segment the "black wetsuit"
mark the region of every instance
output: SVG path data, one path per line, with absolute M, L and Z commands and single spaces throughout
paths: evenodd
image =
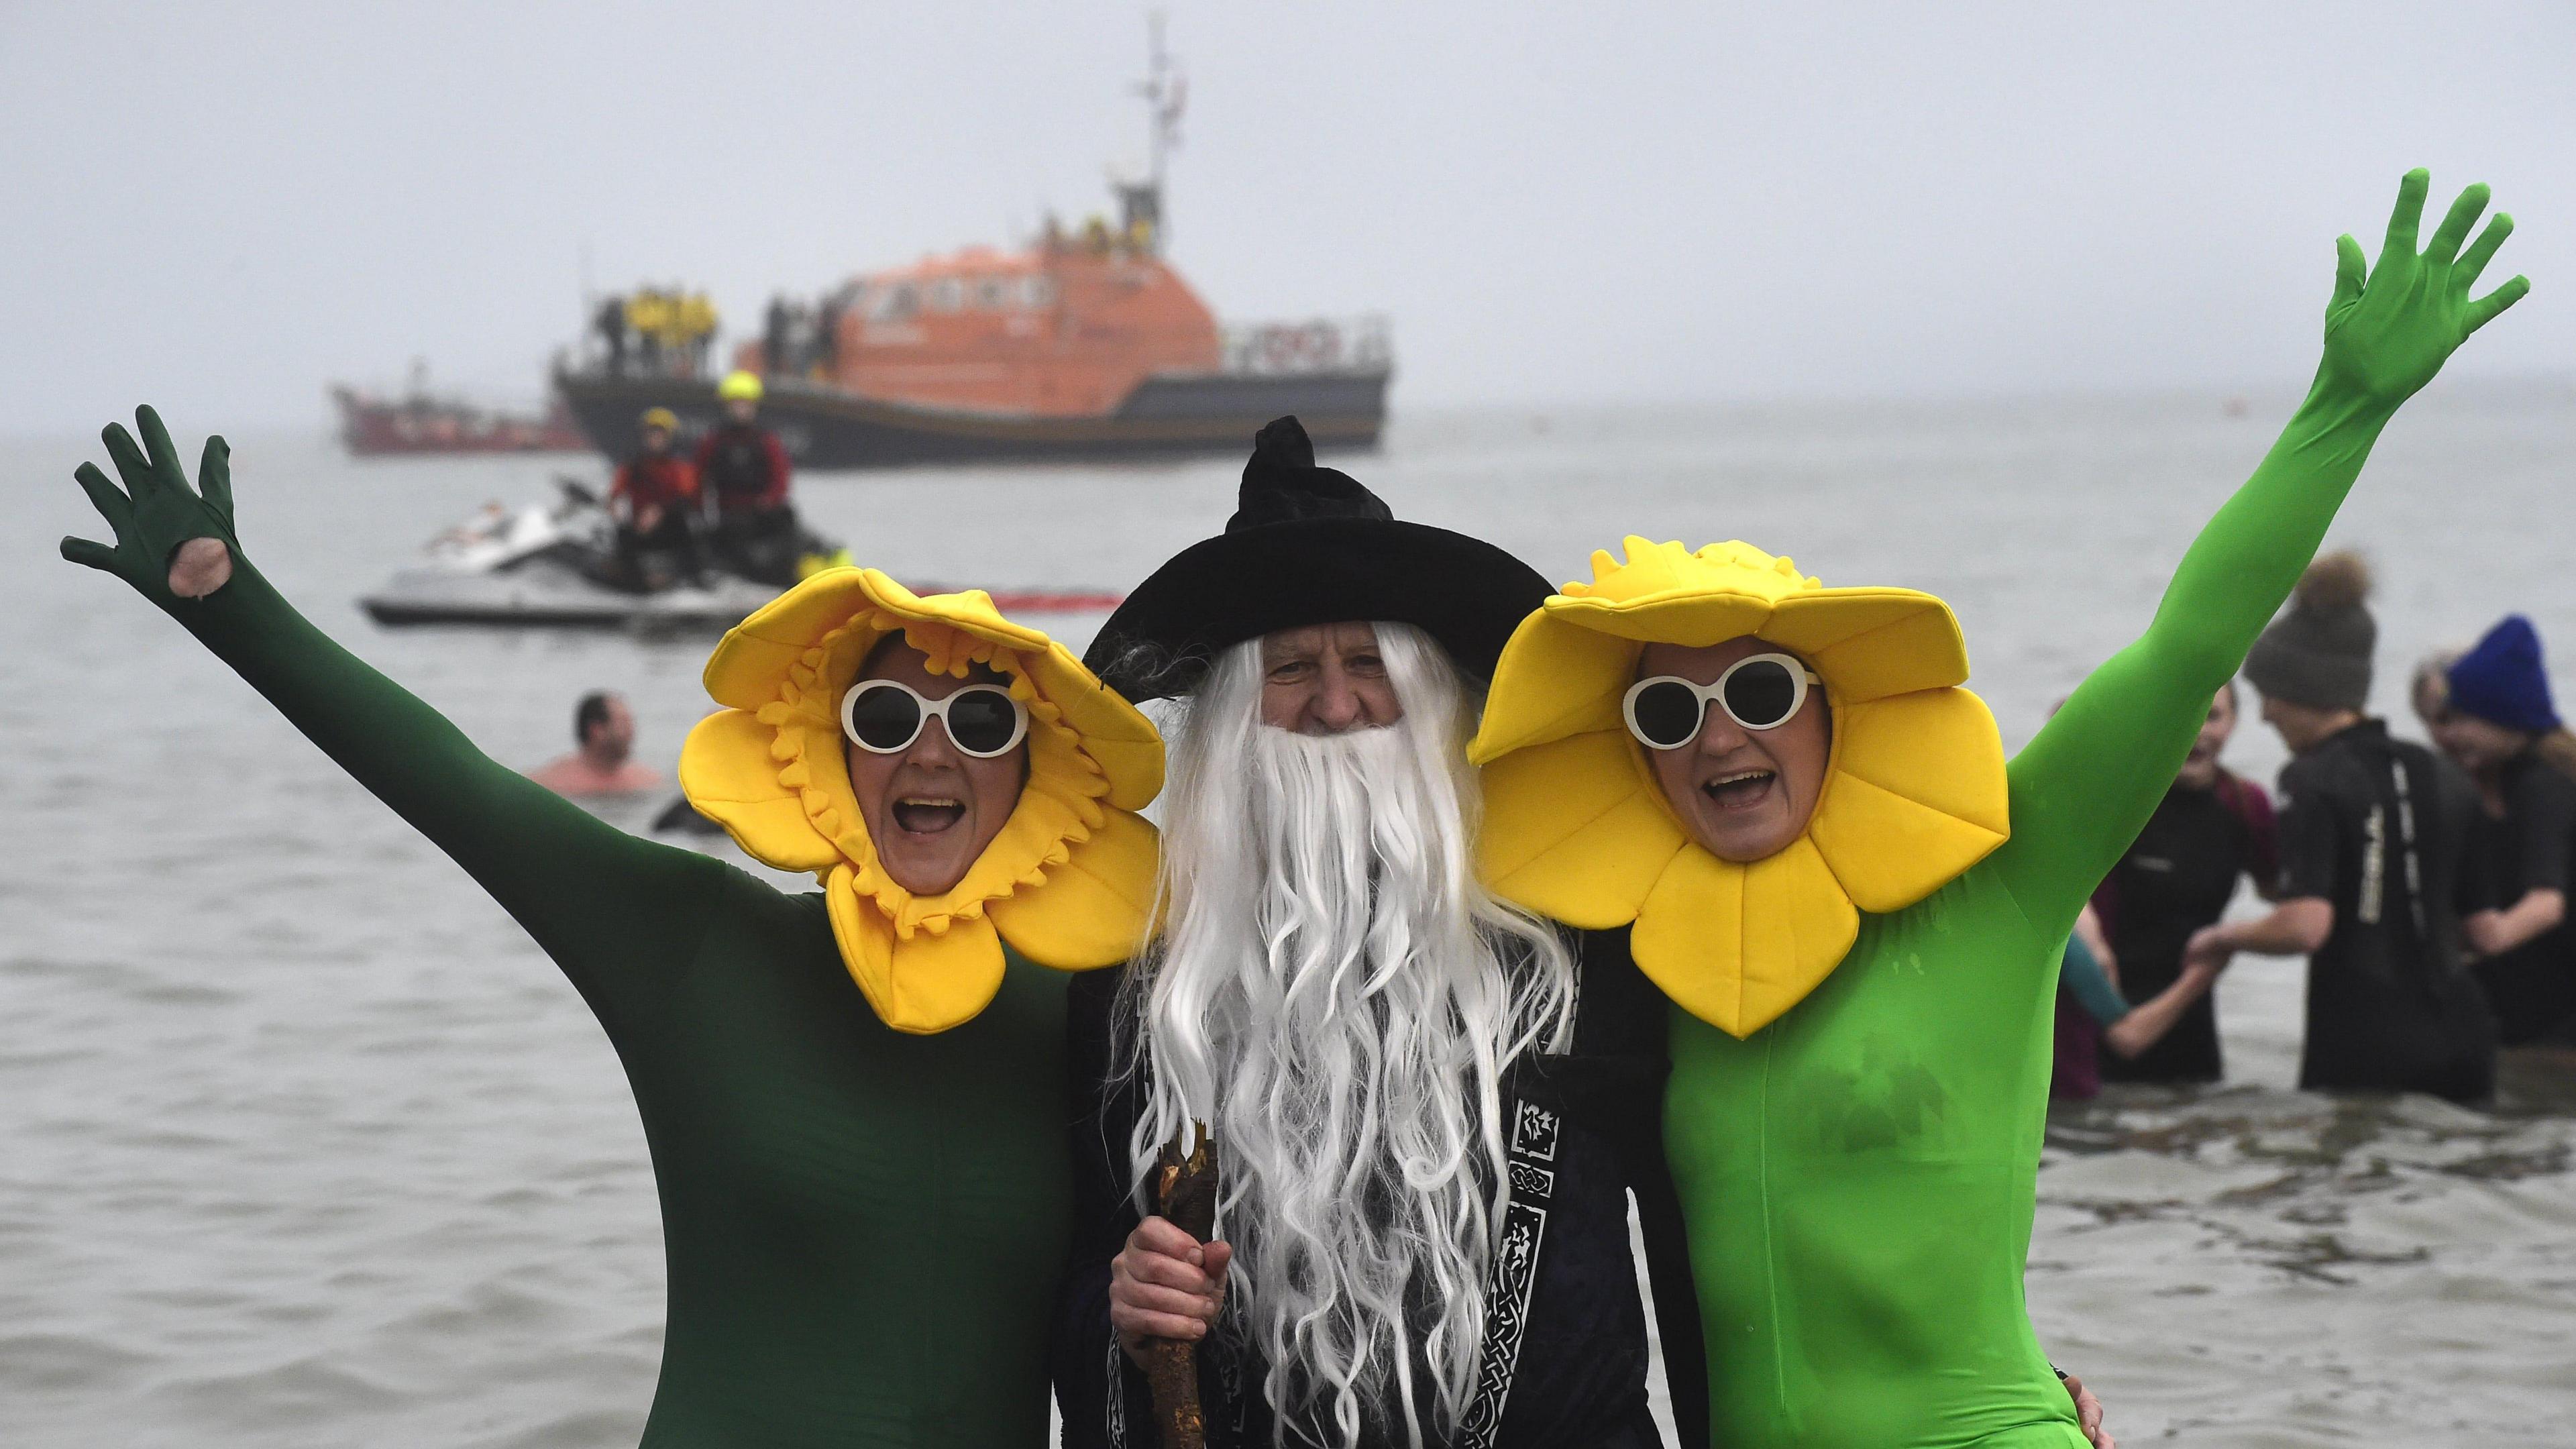
M 2242 876 L 2269 883 L 2277 866 L 2277 842 L 2270 804 L 2260 787 L 2223 772 L 2213 789 L 2189 789 L 2177 784 L 2162 800 L 2136 840 L 2092 897 L 2117 963 L 2121 994 L 2134 1003 L 2150 1000 L 2179 979 L 2183 949 L 2194 932 L 2221 919 Z M 2103 1080 L 2142 1082 L 2213 1082 L 2224 1074 L 2212 994 L 2205 994 L 2180 1016 L 2168 1033 L 2133 1060 L 2102 1052 L 2098 1067 Z
M 2462 965 L 2456 906 L 2467 824 L 2433 757 L 2420 746 L 2390 738 L 2382 721 L 2351 725 L 2293 759 L 2280 773 L 2281 899 L 2324 898 L 2335 907 L 2333 933 L 2309 961 L 2301 1088 L 2428 1092 L 2462 1102 L 2482 1100 L 2493 1091 L 2495 1026 L 2476 983 Z
M 1490 1444 L 1525 1449 L 1644 1449 L 1661 1443 L 1647 1402 L 1647 1331 L 1628 1225 L 1628 1194 L 1636 1195 L 1680 1439 L 1689 1446 L 1708 1443 L 1704 1356 L 1678 1207 L 1662 1152 L 1662 1103 L 1668 1071 L 1668 1002 L 1633 966 L 1623 930 L 1587 934 L 1581 940 L 1581 987 L 1573 1052 L 1517 1063 L 1504 1086 L 1507 1103 L 1532 1105 L 1557 1119 L 1547 1168 L 1545 1220 L 1510 1385 Z M 1054 1371 L 1068 1449 L 1151 1449 L 1154 1430 L 1146 1382 L 1117 1346 L 1108 1319 L 1109 1264 L 1139 1221 L 1129 1190 L 1126 1145 L 1142 1099 L 1132 1079 L 1103 1089 L 1111 1061 L 1111 1015 L 1123 970 L 1073 977 L 1068 994 L 1068 1060 L 1077 1101 L 1093 1105 L 1074 1133 L 1077 1202 L 1075 1256 L 1056 1336 Z M 1273 1428 L 1256 1351 L 1220 1330 L 1201 1347 L 1200 1378 L 1211 1449 L 1269 1445 Z M 1372 1433 L 1369 1441 L 1402 1443 L 1401 1429 Z
M 2508 909 L 2532 889 L 2570 890 L 2572 858 L 2576 858 L 2576 782 L 2527 752 L 2504 766 L 2499 784 L 2505 811 L 2500 819 L 2481 812 L 2477 860 L 2487 903 Z M 2576 925 L 2565 922 L 2515 949 L 2476 963 L 2473 969 L 2494 1010 L 2501 1042 L 2511 1045 L 2576 1036 Z

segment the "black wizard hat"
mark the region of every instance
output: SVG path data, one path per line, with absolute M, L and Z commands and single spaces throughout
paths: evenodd
M 1453 531 L 1394 519 L 1387 504 L 1345 472 L 1316 465 L 1312 442 L 1293 415 L 1262 427 L 1242 476 L 1238 506 L 1222 534 L 1184 549 L 1137 587 L 1108 619 L 1084 660 L 1106 684 L 1137 702 L 1193 689 L 1219 651 L 1274 631 L 1344 621 L 1394 621 L 1416 626 L 1435 639 L 1465 673 L 1488 679 L 1513 629 L 1552 592 L 1542 575 L 1495 545 Z

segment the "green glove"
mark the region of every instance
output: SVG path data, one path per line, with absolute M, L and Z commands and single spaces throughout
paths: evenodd
M 195 538 L 213 538 L 224 544 L 237 564 L 242 556 L 234 530 L 228 444 L 219 436 L 208 438 L 202 457 L 197 487 L 191 488 L 168 432 L 154 409 L 139 407 L 135 418 L 145 444 L 140 448 L 121 425 L 108 424 L 101 436 L 126 486 L 121 490 L 93 464 L 83 463 L 74 475 L 115 534 L 114 547 L 77 537 L 64 537 L 59 552 L 69 561 L 115 574 L 175 617 L 195 601 L 177 596 L 170 587 L 170 569 L 180 546 Z
M 2366 273 L 2363 250 L 2350 234 L 2338 238 L 2338 272 L 2325 323 L 2325 351 L 2319 378 L 2320 386 L 2394 407 L 2429 382 L 2462 340 L 2528 293 L 2528 279 L 2517 275 L 2483 298 L 2471 300 L 2467 294 L 2514 226 L 2510 216 L 2499 212 L 2464 254 L 2460 247 L 2488 203 L 2489 188 L 2474 184 L 2460 194 L 2424 252 L 2414 249 L 2430 176 L 2420 168 L 2405 174 L 2376 269 Z

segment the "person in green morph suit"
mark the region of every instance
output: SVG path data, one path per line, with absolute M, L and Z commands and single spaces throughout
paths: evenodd
M 1048 1428 L 1045 1346 L 1071 1215 L 1063 1052 L 1066 972 L 1121 962 L 1141 939 L 1154 862 L 1153 831 L 1133 814 L 1160 788 L 1161 743 L 1145 720 L 1045 637 L 1002 620 L 982 594 L 916 597 L 874 570 L 835 569 L 809 580 L 729 633 L 706 670 L 721 710 L 693 731 L 680 766 L 688 796 L 762 860 L 822 877 L 822 893 L 790 896 L 710 857 L 630 837 L 483 755 L 432 709 L 338 647 L 287 604 L 240 550 L 224 441 L 210 439 L 193 489 L 159 417 L 137 412 L 141 444 L 115 425 L 104 436 L 125 487 L 86 464 L 77 473 L 116 541 L 63 540 L 66 559 L 116 574 L 185 627 L 345 769 L 465 868 L 558 964 L 601 1021 L 629 1076 L 656 1169 L 669 1264 L 663 1371 L 642 1442 L 651 1449 L 691 1446 L 1037 1446 Z
M 1707 1344 L 1714 1444 L 1748 1446 L 2059 1445 L 2084 1442 L 2030 1328 L 2022 1291 L 2050 1066 L 2049 1035 L 2058 958 L 2079 909 L 2169 787 L 2208 707 L 2311 558 L 2382 427 L 2466 337 L 2526 292 L 2521 277 L 2474 301 L 2473 283 L 2512 227 L 2502 214 L 2463 252 L 2487 191 L 2470 187 L 2419 254 L 2416 237 L 2428 177 L 2406 176 L 2375 272 L 2344 237 L 2315 385 L 2262 465 L 2192 544 L 2146 634 L 2101 666 L 2007 766 L 1990 714 L 1963 688 L 1967 657 L 1941 601 L 1901 589 L 1826 589 L 1782 560 L 1735 542 L 1693 552 L 1630 538 L 1626 562 L 1596 554 L 1592 584 L 1570 584 L 1522 625 L 1501 659 L 1472 758 L 1486 764 L 1485 868 L 1499 894 L 1590 932 L 1585 949 L 1623 948 L 1675 1003 L 1665 1145 L 1683 1206 Z

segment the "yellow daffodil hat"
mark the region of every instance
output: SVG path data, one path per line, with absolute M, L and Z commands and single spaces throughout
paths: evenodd
M 970 1020 L 992 1001 L 1004 977 L 1004 942 L 1035 963 L 1068 971 L 1118 965 L 1137 950 L 1149 921 L 1157 850 L 1154 828 L 1134 813 L 1159 793 L 1165 760 L 1154 726 L 1047 635 L 1006 620 L 982 590 L 919 597 L 878 570 L 840 567 L 816 573 L 727 633 L 705 667 L 705 686 L 722 708 L 692 729 L 680 756 L 680 784 L 694 807 L 723 825 L 748 854 L 779 869 L 813 872 L 824 885 L 828 917 L 847 969 L 887 1025 L 916 1035 L 942 1031 Z M 962 678 L 977 664 L 999 671 L 1029 712 L 1027 783 L 1004 827 L 954 888 L 936 897 L 912 895 L 882 869 L 847 774 L 839 699 L 876 643 L 898 631 L 935 672 Z
M 1632 958 L 1678 1005 L 1738 1038 L 1752 1034 L 1803 999 L 1851 949 L 1861 912 L 1890 913 L 1920 901 L 1994 850 L 2009 834 L 2004 753 L 1991 712 L 1965 688 L 1968 660 L 1955 616 L 1938 597 L 1899 588 L 1832 588 L 1742 541 L 1697 549 L 1627 537 L 1624 562 L 1596 551 L 1591 583 L 1569 582 L 1519 625 L 1502 654 L 1469 758 L 1484 767 L 1485 814 L 1479 860 L 1492 889 L 1523 906 L 1580 929 L 1632 926 Z M 1704 647 L 1748 636 L 1776 644 L 1809 662 L 1831 707 L 1832 741 L 1826 781 L 1805 834 L 1775 855 L 1743 865 L 1719 859 L 1695 842 L 1674 813 L 1621 712 L 1647 643 Z

